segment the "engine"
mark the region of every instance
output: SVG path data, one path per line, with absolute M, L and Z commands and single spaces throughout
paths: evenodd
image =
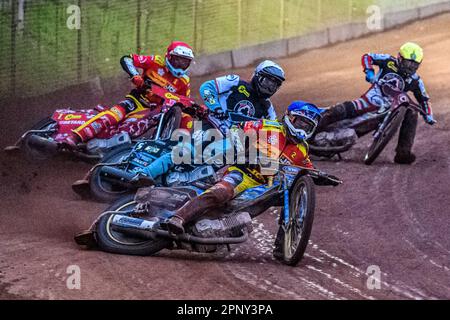
M 111 149 L 123 144 L 131 144 L 131 139 L 128 133 L 122 132 L 108 139 L 93 139 L 87 142 L 87 150 L 89 154 L 104 154 L 110 151 Z
M 213 167 L 211 166 L 201 166 L 191 171 L 183 172 L 173 172 L 169 173 L 166 177 L 166 182 L 167 186 L 171 187 L 180 186 L 184 186 L 200 180 L 206 180 L 210 183 L 215 183 L 217 180 L 217 176 Z
M 193 228 L 193 234 L 199 237 L 207 238 L 236 237 L 242 236 L 244 232 L 250 233 L 252 230 L 252 220 L 250 214 L 247 212 L 239 212 L 241 213 L 236 213 L 217 219 L 203 219 L 196 222 Z M 217 250 L 217 245 L 195 245 L 195 250 L 201 252 L 213 252 Z

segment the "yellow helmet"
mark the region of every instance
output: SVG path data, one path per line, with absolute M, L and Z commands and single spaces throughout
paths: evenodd
M 423 50 L 418 44 L 410 42 L 408 42 L 401 46 L 401 47 L 399 52 L 400 56 L 404 59 L 413 61 L 420 64 L 422 62 L 424 55 Z

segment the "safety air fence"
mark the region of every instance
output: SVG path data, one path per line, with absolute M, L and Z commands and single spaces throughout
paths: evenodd
M 249 65 L 257 60 L 268 57 L 276 58 L 377 32 L 450 10 L 450 1 L 432 0 L 126 0 L 0 0 L 0 98 L 14 97 L 20 93 L 20 97 L 32 97 L 86 82 L 116 77 L 122 72 L 119 63 L 120 56 L 131 53 L 152 54 L 156 53 L 163 54 L 168 43 L 172 40 L 182 40 L 192 44 L 198 58 L 192 70 L 194 76 L 221 70 Z

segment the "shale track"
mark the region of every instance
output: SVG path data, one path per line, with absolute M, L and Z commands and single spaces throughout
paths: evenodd
M 420 121 L 414 150 L 419 160 L 413 166 L 400 166 L 393 163 L 393 142 L 372 166 L 366 167 L 361 161 L 370 139 L 362 139 L 352 151 L 344 155 L 343 161 L 316 161 L 317 167 L 342 178 L 346 182 L 338 188 L 317 187 L 316 215 L 311 238 L 304 260 L 295 268 L 282 265 L 272 259 L 271 253 L 277 218 L 275 212 L 268 212 L 256 221 L 250 242 L 210 255 L 165 251 L 153 257 L 132 257 L 82 250 L 73 242 L 73 235 L 90 224 L 106 205 L 81 200 L 70 188 L 71 183 L 82 176 L 90 165 L 63 158 L 44 163 L 30 163 L 19 156 L 10 156 L 0 151 L 0 297 L 14 299 L 28 298 L 37 299 L 372 299 L 450 299 L 450 69 L 449 65 L 450 37 L 450 14 L 445 14 L 391 31 L 309 52 L 277 61 L 287 69 L 287 81 L 274 100 L 280 113 L 292 100 L 303 99 L 325 106 L 357 97 L 367 89 L 359 64 L 362 53 L 369 51 L 395 53 L 400 44 L 410 39 L 424 45 L 426 57 L 420 72 L 431 96 L 438 124 L 433 128 Z M 93 105 L 99 99 L 80 88 L 37 99 L 2 103 L 0 110 L 0 147 L 12 144 L 24 130 L 57 107 L 70 105 L 76 108 Z M 66 285 L 67 267 L 78 265 L 81 271 L 81 290 L 69 290 Z M 376 265 L 382 273 L 380 289 L 369 289 L 366 271 Z M 125 81 L 123 91 L 110 94 L 103 102 L 114 103 L 129 89 Z M 246 78 L 251 76 L 251 68 L 232 70 Z M 193 88 L 197 88 L 202 79 L 194 79 Z

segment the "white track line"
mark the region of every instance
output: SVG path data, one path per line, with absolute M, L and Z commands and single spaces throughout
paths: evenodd
M 413 214 L 414 210 L 412 209 L 406 196 L 403 192 L 397 192 L 397 198 L 405 205 L 398 207 L 401 213 L 405 216 L 411 221 L 414 228 L 417 234 L 420 238 L 424 239 L 424 235 L 426 234 L 426 230 L 422 226 L 421 224 Z M 401 186 L 400 190 L 407 190 L 408 184 L 408 180 L 404 178 L 406 174 L 397 172 L 394 174 L 393 181 L 398 182 L 394 184 Z M 450 254 L 450 251 L 444 247 L 441 243 L 431 239 L 426 239 L 430 243 L 434 244 L 434 246 L 444 251 L 447 255 Z
M 235 270 L 238 268 L 230 268 L 231 273 L 237 278 L 251 285 L 272 293 L 284 295 L 296 299 L 304 299 L 304 296 L 301 296 L 294 292 L 286 288 L 272 282 L 266 279 L 259 279 L 258 276 L 246 270 L 241 266 L 238 266 L 240 270 Z M 264 224 L 259 222 L 256 219 L 253 221 L 254 229 L 251 235 L 252 240 L 251 246 L 253 245 L 262 256 L 266 256 L 270 255 L 271 259 L 275 259 L 272 256 L 274 237 L 264 226 Z M 324 298 L 340 300 L 344 298 L 339 297 L 333 292 L 312 281 L 308 280 L 303 276 L 296 276 L 296 281 L 300 280 L 309 288 Z M 238 247 L 234 253 L 229 254 L 231 257 L 235 256 L 237 252 L 242 251 Z M 270 290 L 266 285 L 278 289 L 276 291 Z M 262 284 L 263 282 L 267 285 Z
M 257 243 L 255 247 L 259 250 L 262 255 L 271 254 L 273 247 L 274 238 L 270 232 L 266 230 L 264 224 L 255 222 L 254 233 L 252 233 L 252 237 Z M 326 273 L 321 273 L 332 280 L 336 283 L 353 292 L 367 299 L 374 299 L 374 298 L 363 294 L 360 290 L 345 282 Z M 323 286 L 301 277 L 301 280 L 311 287 L 316 289 L 325 294 L 327 298 L 338 299 L 337 295 L 331 291 L 324 288 Z M 320 258 L 309 255 L 313 260 L 323 263 L 324 261 Z M 313 267 L 313 271 L 317 272 L 320 270 Z M 300 272 L 296 272 L 297 274 Z
M 399 287 L 395 285 L 390 284 L 384 281 L 380 281 L 381 284 L 406 297 L 411 299 L 420 300 L 428 298 L 430 298 L 426 295 L 416 295 L 412 292 L 405 288 L 406 286 L 402 284 L 402 288 Z M 322 249 L 319 249 L 317 245 L 316 246 L 317 250 L 322 254 L 339 263 L 346 266 L 362 275 L 366 276 L 366 273 L 364 271 L 353 265 L 340 258 L 333 255 Z
M 319 273 L 338 284 L 349 290 L 354 293 L 361 296 L 362 297 L 369 300 L 375 300 L 374 296 L 366 295 L 363 293 L 358 289 L 348 284 L 337 278 L 332 276 L 331 274 L 324 272 L 324 271 L 309 265 L 305 266 L 309 269 Z

